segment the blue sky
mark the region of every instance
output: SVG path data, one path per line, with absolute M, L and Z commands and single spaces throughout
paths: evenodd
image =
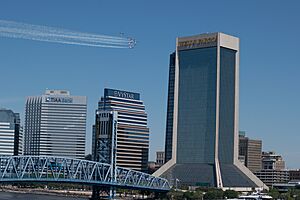
M 239 37 L 241 41 L 240 54 L 240 129 L 246 131 L 249 137 L 263 140 L 263 150 L 273 150 L 284 156 L 288 168 L 300 168 L 300 150 L 298 146 L 300 140 L 299 123 L 300 105 L 299 79 L 300 71 L 299 65 L 300 5 L 299 0 L 285 2 L 273 0 L 229 1 L 150 1 L 133 0 L 123 1 L 69 1 L 53 0 L 49 1 L 29 0 L 24 1 L 10 0 L 1 0 L 0 5 L 0 19 L 57 27 L 79 31 L 119 36 L 120 32 L 133 37 L 138 41 L 136 48 L 132 49 L 116 49 L 75 46 L 18 39 L 0 38 L 0 107 L 10 108 L 17 112 L 24 114 L 25 96 L 42 94 L 46 88 L 53 89 L 69 89 L 73 95 L 84 95 L 88 97 L 88 139 L 90 139 L 91 126 L 94 120 L 94 112 L 104 87 L 140 92 L 149 116 L 149 124 L 151 131 L 151 157 L 153 161 L 155 151 L 164 149 L 168 70 L 169 55 L 175 48 L 175 38 L 179 36 L 185 36 L 208 32 L 215 32 L 219 31 Z

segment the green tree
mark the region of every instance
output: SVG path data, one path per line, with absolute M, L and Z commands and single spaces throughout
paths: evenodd
M 227 190 L 223 193 L 223 197 L 228 199 L 237 198 L 238 198 L 238 192 L 237 192 L 233 190 Z
M 203 199 L 203 191 L 197 190 L 194 192 L 194 195 L 195 199 L 200 199 L 198 200 L 202 199 L 201 200 Z
M 194 197 L 193 192 L 187 191 L 188 192 L 184 192 L 183 195 L 183 199 L 190 200 L 194 199 Z
M 293 200 L 293 198 L 291 196 L 290 192 L 286 192 L 288 193 L 284 193 L 279 196 L 280 199 L 287 200 Z
M 291 197 L 292 197 L 296 200 L 300 200 L 300 190 L 298 189 L 293 189 L 289 191 L 291 192 L 290 193 Z
M 223 199 L 223 191 L 218 189 L 212 189 L 208 190 L 204 195 L 203 198 L 206 200 L 212 200 Z
M 272 196 L 274 199 L 278 199 L 280 196 L 280 194 L 278 190 L 274 188 L 271 188 L 268 193 L 268 195 Z
M 177 191 L 171 190 L 171 191 L 167 193 L 167 199 L 174 200 L 178 200 L 183 199 L 183 192 L 179 191 Z
M 202 192 L 196 191 L 187 191 L 189 192 L 184 192 L 183 197 L 183 199 L 190 200 L 202 200 L 203 197 Z

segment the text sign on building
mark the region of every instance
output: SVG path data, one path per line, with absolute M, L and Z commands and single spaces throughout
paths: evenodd
M 131 92 L 117 90 L 109 89 L 105 89 L 104 94 L 106 96 L 112 96 L 122 98 L 129 99 L 140 100 L 140 94 Z
M 72 103 L 73 101 L 73 99 L 68 97 L 46 97 L 45 101 L 47 102 L 60 103 Z
M 209 37 L 199 38 L 189 40 L 179 41 L 178 42 L 177 46 L 178 50 L 190 49 L 197 48 L 210 47 L 217 46 L 217 36 L 213 36 Z

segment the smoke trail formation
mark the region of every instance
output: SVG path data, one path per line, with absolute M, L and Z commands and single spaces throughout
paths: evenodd
M 25 39 L 39 41 L 67 44 L 79 45 L 95 47 L 118 48 L 133 48 L 136 44 L 135 40 L 131 38 L 111 36 L 105 35 L 86 33 L 57 28 L 45 26 L 35 25 L 22 23 L 11 21 L 4 20 L 0 20 L 0 37 L 5 37 Z

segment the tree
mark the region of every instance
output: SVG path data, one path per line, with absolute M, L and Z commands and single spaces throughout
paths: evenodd
M 171 191 L 167 193 L 167 199 L 176 200 L 184 199 L 183 198 L 183 192 L 171 190 Z
M 274 188 L 271 188 L 268 193 L 268 195 L 272 196 L 272 198 L 277 199 L 279 198 L 280 194 L 278 190 Z
M 300 200 L 300 190 L 298 189 L 293 189 L 289 191 L 291 192 L 290 193 L 291 197 L 292 197 L 296 200 Z
M 202 192 L 198 191 L 192 192 L 194 191 L 186 191 L 188 192 L 184 192 L 183 197 L 183 199 L 190 200 L 202 200 L 203 197 Z
M 208 190 L 204 195 L 203 198 L 206 200 L 212 200 L 223 199 L 223 191 L 218 189 L 210 189 L 212 190 Z
M 233 190 L 227 190 L 223 193 L 223 197 L 229 199 L 238 198 L 238 192 L 237 192 Z

